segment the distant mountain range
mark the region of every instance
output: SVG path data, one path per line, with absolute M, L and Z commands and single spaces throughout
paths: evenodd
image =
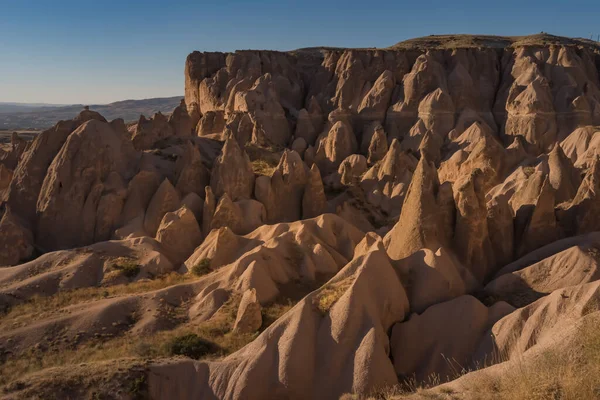
M 70 105 L 59 105 L 35 103 L 16 103 L 0 102 L 0 130 L 44 129 L 53 126 L 56 122 L 73 118 L 83 109 L 84 104 Z M 179 105 L 183 95 L 169 98 L 155 98 L 139 100 L 127 100 L 101 105 L 89 105 L 91 110 L 98 111 L 108 120 L 122 117 L 126 122 L 137 120 L 142 113 L 148 117 L 157 112 L 169 113 Z

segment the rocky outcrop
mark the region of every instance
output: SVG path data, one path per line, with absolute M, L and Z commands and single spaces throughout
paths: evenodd
M 0 221 L 0 266 L 8 266 L 17 264 L 31 257 L 34 251 L 34 246 L 33 235 L 24 222 L 15 215 L 8 208 Z
M 325 212 L 327 204 L 327 200 L 325 194 L 320 172 L 316 164 L 313 164 L 310 170 L 309 174 L 302 198 L 302 216 L 304 219 L 316 217 Z
M 187 107 L 183 98 L 180 105 L 174 109 L 172 113 L 169 117 L 168 122 L 172 130 L 174 135 L 182 137 L 191 136 L 193 131 L 195 127 L 192 119 L 188 113 Z
M 267 219 L 268 223 L 284 222 L 289 222 L 301 219 L 302 213 L 302 204 L 303 194 L 308 181 L 308 168 L 298 153 L 286 150 L 282 155 L 280 161 L 271 177 L 265 176 L 257 177 L 254 192 L 257 200 L 261 202 L 265 207 L 267 214 Z M 285 204 L 282 204 L 281 199 L 286 199 Z
M 380 123 L 372 123 L 366 127 L 363 131 L 362 139 L 360 149 L 361 153 L 367 156 L 367 160 L 369 164 L 373 164 L 382 159 L 387 152 L 388 148 L 387 138 L 384 130 Z
M 435 166 L 422 155 L 412 178 L 402 209 L 399 220 L 385 237 L 384 242 L 388 253 L 391 258 L 396 260 L 404 258 L 423 248 L 435 250 L 444 245 L 444 233 L 438 227 L 443 226 L 444 214 L 438 203 L 439 183 Z
M 52 128 L 45 131 L 38 135 L 23 155 L 14 173 L 7 195 L 7 201 L 14 213 L 20 217 L 27 223 L 34 223 L 38 198 L 48 169 L 70 134 L 82 124 L 89 120 L 94 120 L 102 122 L 107 121 L 97 113 L 85 109 L 74 120 L 61 121 Z
M 358 184 L 362 176 L 367 170 L 367 161 L 365 157 L 361 155 L 354 154 L 349 156 L 343 160 L 338 169 L 338 173 L 340 177 L 341 183 L 345 185 L 349 185 Z
M 177 180 L 176 189 L 184 196 L 190 193 L 204 194 L 204 188 L 209 184 L 210 178 L 210 172 L 204 165 L 200 153 L 195 145 L 188 143 L 182 156 L 178 158 L 176 167 L 178 172 L 178 176 Z
M 481 282 L 490 274 L 494 262 L 492 258 L 492 244 L 490 240 L 487 219 L 487 211 L 485 201 L 485 194 L 483 190 L 484 176 L 482 170 L 475 170 L 472 174 L 456 182 L 454 186 L 454 198 L 456 206 L 456 221 L 454 232 L 453 246 L 462 262 L 468 267 L 476 278 Z
M 242 296 L 238 309 L 236 318 L 233 329 L 234 332 L 245 333 L 250 333 L 255 332 L 262 326 L 262 321 L 261 306 L 257 299 L 256 290 L 254 289 L 248 289 Z
M 561 234 L 556 219 L 554 206 L 555 202 L 555 189 L 552 187 L 548 177 L 543 184 L 530 217 L 523 232 L 516 237 L 517 243 L 520 243 L 517 253 L 517 258 L 543 246 L 559 239 Z
M 228 194 L 232 201 L 250 198 L 253 192 L 254 186 L 254 173 L 248 156 L 238 144 L 235 138 L 229 136 L 224 143 L 221 154 L 214 163 L 211 174 L 210 183 L 212 190 L 216 197 L 220 197 L 226 193 Z
M 344 159 L 357 151 L 358 147 L 355 135 L 351 127 L 348 123 L 341 121 L 337 121 L 331 128 L 325 136 L 321 137 L 318 141 L 314 158 L 314 162 L 318 165 L 319 169 L 326 175 L 336 170 Z
M 41 134 L 26 148 L 19 142 L 0 144 L 0 226 L 0 265 L 17 263 L 52 248 L 83 247 L 46 253 L 32 261 L 0 270 L 0 326 L 0 360 L 14 366 L 26 362 L 20 356 L 44 359 L 48 349 L 58 354 L 91 341 L 107 347 L 128 336 L 140 339 L 159 331 L 196 332 L 201 339 L 210 336 L 207 351 L 234 352 L 222 358 L 205 353 L 198 361 L 181 357 L 148 361 L 132 375 L 99 376 L 98 372 L 115 364 L 86 362 L 72 370 L 91 372 L 81 386 L 69 371 L 69 395 L 107 397 L 94 384 L 120 394 L 131 377 L 146 384 L 151 398 L 338 398 L 346 392 L 365 399 L 409 379 L 418 386 L 433 375 L 445 382 L 457 371 L 496 362 L 499 353 L 509 360 L 490 372 L 513 367 L 521 356 L 540 355 L 556 343 L 568 349 L 565 332 L 598 315 L 600 137 L 595 126 L 600 126 L 600 52 L 593 42 L 541 35 L 532 37 L 431 36 L 384 49 L 309 48 L 288 52 L 191 53 L 186 63 L 186 100 L 168 118 L 160 114 L 127 126 L 123 120 L 108 121 L 90 110 Z M 19 378 L 3 389 L 15 398 L 48 397 L 35 383 L 44 378 L 58 391 L 63 367 Z M 29 307 L 7 310 L 41 296 L 50 296 L 40 313 Z M 63 291 L 93 287 L 75 296 L 53 299 Z M 139 358 L 139 349 L 125 346 L 119 356 Z
M 134 174 L 137 155 L 129 139 L 121 132 L 114 131 L 108 123 L 95 120 L 91 120 L 84 123 L 70 135 L 50 165 L 44 180 L 37 203 L 37 216 L 36 241 L 42 249 L 48 250 L 67 248 L 89 244 L 109 239 L 113 230 L 117 227 L 127 192 L 125 184 Z
M 203 214 L 202 223 L 202 230 L 203 236 L 207 237 L 211 229 L 212 219 L 216 209 L 217 201 L 212 190 L 210 186 L 205 186 L 205 195 L 202 216 Z
M 210 230 L 214 229 L 218 229 L 222 227 L 227 227 L 237 234 L 246 234 L 266 223 L 267 217 L 264 205 L 256 200 L 246 199 L 233 202 L 226 192 L 220 199 L 210 220 Z M 206 207 L 204 212 L 209 212 Z
M 203 238 L 196 218 L 191 210 L 184 206 L 176 211 L 167 213 L 163 216 L 156 234 L 156 239 L 174 264 L 179 264 L 186 260 Z
M 11 136 L 10 144 L 8 148 L 0 149 L 0 164 L 5 168 L 12 171 L 16 168 L 20 158 L 26 149 L 28 144 L 28 142 L 20 137 L 15 131 Z
M 141 150 L 149 149 L 160 140 L 170 137 L 174 135 L 173 129 L 166 116 L 159 112 L 157 113 L 149 120 L 142 115 L 139 120 L 132 136 L 132 142 L 136 149 Z
M 598 193 L 600 193 L 600 157 L 596 157 L 594 162 L 585 175 L 575 197 L 560 219 L 561 223 L 566 231 L 571 234 L 575 233 L 580 234 L 596 231 L 600 228 L 600 206 L 598 202 Z
M 437 304 L 429 308 L 421 315 L 413 314 L 408 321 L 400 323 L 394 325 L 391 335 L 391 351 L 396 372 L 401 378 L 408 379 L 413 378 L 420 382 L 426 381 L 431 375 L 436 375 L 443 382 L 456 378 L 456 368 L 469 368 L 476 365 L 476 352 L 487 331 L 500 319 L 514 310 L 510 305 L 500 302 L 489 308 L 471 296 L 461 296 L 447 302 Z
M 144 221 L 144 229 L 148 235 L 155 236 L 161 224 L 162 219 L 166 213 L 174 211 L 179 208 L 180 198 L 176 190 L 168 179 L 164 179 L 157 190 L 152 197 L 146 211 Z
M 508 202 L 505 196 L 502 196 L 491 199 L 487 204 L 487 221 L 489 236 L 493 251 L 493 259 L 494 269 L 505 265 L 513 260 L 514 250 L 514 234 L 513 211 Z
M 562 149 L 562 147 L 557 144 L 549 154 L 548 158 L 549 174 L 548 173 L 549 183 L 556 192 L 556 204 L 571 201 L 575 196 L 581 180 L 580 181 L 579 173 L 573 165 L 570 159 L 566 157 Z

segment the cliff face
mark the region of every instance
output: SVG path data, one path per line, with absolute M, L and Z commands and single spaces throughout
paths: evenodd
M 415 150 L 427 130 L 439 137 L 458 136 L 475 121 L 487 126 L 508 144 L 517 136 L 523 136 L 528 147 L 539 153 L 544 152 L 579 126 L 600 124 L 600 84 L 598 76 L 599 54 L 594 47 L 581 42 L 544 45 L 511 43 L 507 42 L 498 47 L 428 48 L 423 47 L 377 50 L 301 50 L 292 52 L 244 51 L 233 53 L 192 53 L 187 58 L 185 72 L 185 96 L 188 109 L 200 122 L 199 135 L 220 132 L 225 128 L 241 141 L 285 145 L 295 137 L 308 137 L 310 146 L 315 137 L 305 133 L 312 128 L 318 132 L 340 120 L 350 123 L 359 139 L 367 127 L 375 121 L 384 126 L 389 142 L 395 137 L 403 142 L 403 148 Z

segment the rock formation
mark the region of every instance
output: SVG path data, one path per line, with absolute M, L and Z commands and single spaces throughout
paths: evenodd
M 185 99 L 172 113 L 130 123 L 111 121 L 86 108 L 76 118 L 58 123 L 29 142 L 15 135 L 0 147 L 0 389 L 7 398 L 110 398 L 123 395 L 157 398 L 295 398 L 336 399 L 341 396 L 376 397 L 397 387 L 420 386 L 436 375 L 436 387 L 409 395 L 442 398 L 496 398 L 480 387 L 482 372 L 495 379 L 560 350 L 574 353 L 560 364 L 582 359 L 579 328 L 600 319 L 600 132 L 600 48 L 592 42 L 542 34 L 525 37 L 443 35 L 411 40 L 386 49 L 310 48 L 287 52 L 190 53 L 185 65 Z M 569 397 L 562 388 L 546 384 L 537 397 Z M 64 352 L 66 366 L 45 368 Z M 482 368 L 457 379 L 456 373 Z

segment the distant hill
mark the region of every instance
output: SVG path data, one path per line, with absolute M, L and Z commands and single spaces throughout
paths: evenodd
M 62 105 L 15 103 L 0 103 L 0 130 L 43 129 L 51 127 L 59 121 L 74 118 L 83 108 L 84 104 L 70 105 Z M 90 109 L 97 111 L 109 120 L 121 118 L 127 121 L 137 120 L 141 114 L 150 116 L 157 112 L 169 113 L 180 104 L 183 95 L 174 97 L 137 100 L 126 100 L 103 105 L 90 105 Z

